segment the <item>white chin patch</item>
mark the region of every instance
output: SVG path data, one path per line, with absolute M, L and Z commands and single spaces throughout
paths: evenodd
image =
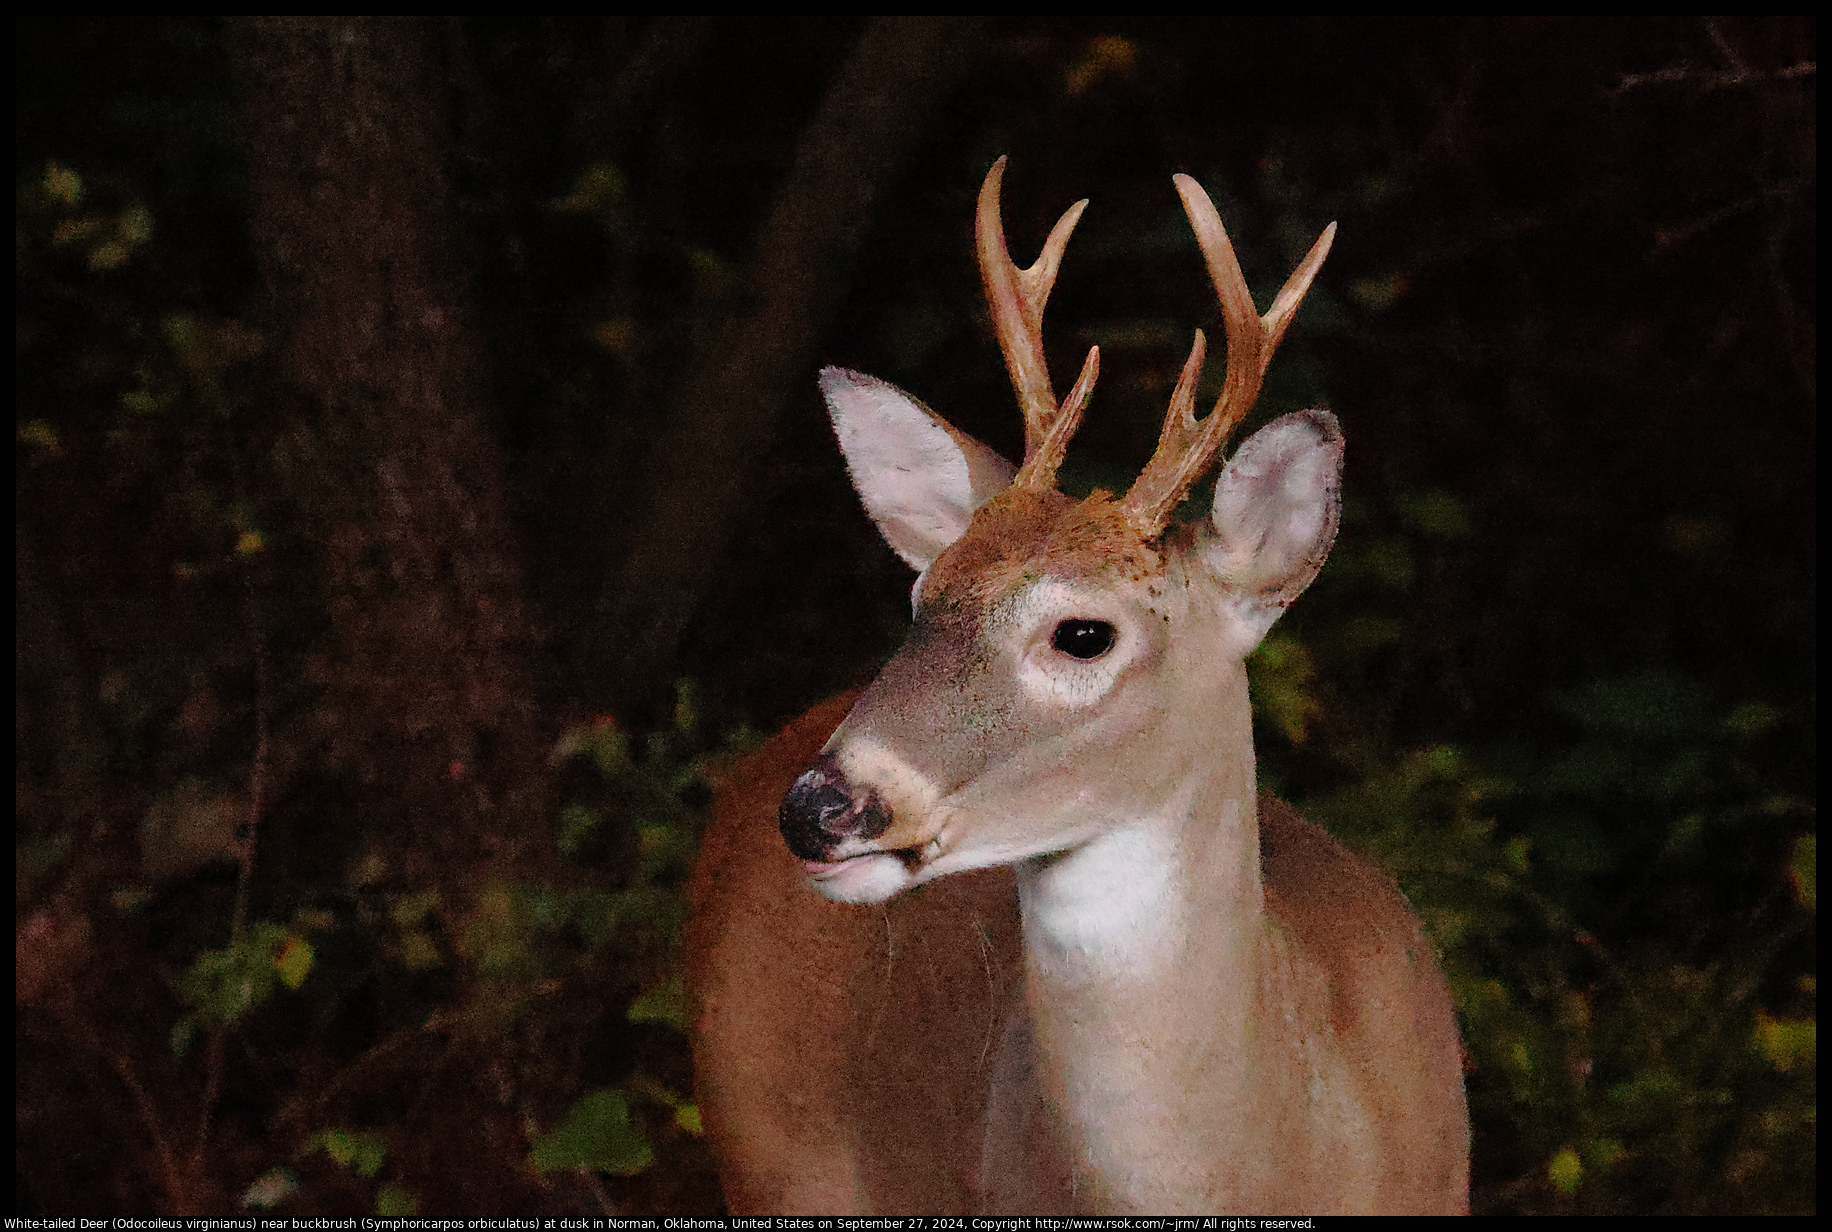
M 876 904 L 887 900 L 912 884 L 913 878 L 903 859 L 894 854 L 878 853 L 858 856 L 834 863 L 803 862 L 811 887 L 829 900 L 856 905 Z

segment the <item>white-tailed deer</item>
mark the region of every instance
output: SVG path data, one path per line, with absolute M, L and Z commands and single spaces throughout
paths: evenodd
M 1029 271 L 1010 262 L 999 217 L 1001 158 L 979 196 L 978 249 L 992 314 L 1026 421 L 1026 458 L 1015 468 L 887 383 L 829 368 L 821 382 L 857 492 L 891 546 L 918 571 L 909 639 L 864 693 L 811 711 L 732 777 L 697 868 L 689 939 L 698 1094 L 733 1212 L 1456 1213 L 1467 1209 L 1468 1122 L 1453 1009 L 1430 944 L 1391 878 L 1273 799 L 1257 797 L 1245 657 L 1319 570 L 1336 532 L 1343 436 L 1327 411 L 1287 414 L 1248 439 L 1220 474 L 1211 511 L 1187 526 L 1170 516 L 1256 399 L 1266 364 L 1332 242 L 1332 225 L 1261 318 L 1210 199 L 1189 176 L 1175 180 L 1224 310 L 1228 368 L 1217 408 L 1199 423 L 1191 413 L 1205 345 L 1198 330 L 1153 458 L 1124 498 L 1063 496 L 1053 479 L 1098 373 L 1097 350 L 1059 405 L 1045 365 L 1040 318 L 1081 202 L 1064 214 Z

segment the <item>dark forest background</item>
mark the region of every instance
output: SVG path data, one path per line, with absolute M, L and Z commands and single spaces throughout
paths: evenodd
M 713 786 L 757 736 L 870 673 L 902 636 L 909 580 L 852 497 L 812 379 L 829 362 L 891 379 L 1011 457 L 1023 439 L 970 252 L 972 200 L 991 161 L 1006 153 L 1005 226 L 1022 263 L 1070 201 L 1090 197 L 1045 325 L 1058 389 L 1094 342 L 1104 371 L 1064 483 L 1122 489 L 1145 459 L 1195 326 L 1218 338 L 1219 311 L 1168 177 L 1188 171 L 1214 195 L 1262 304 L 1327 221 L 1341 236 L 1272 371 L 1255 421 L 1308 404 L 1332 406 L 1349 436 L 1343 532 L 1328 567 L 1252 662 L 1262 778 L 1397 873 L 1445 956 L 1468 1045 L 1478 1212 L 1801 1212 L 1815 1208 L 1815 23 L 1809 19 L 1409 21 L 807 19 L 19 20 L 16 26 L 17 1213 L 717 1213 L 717 1179 L 697 1133 L 677 951 L 686 875 Z

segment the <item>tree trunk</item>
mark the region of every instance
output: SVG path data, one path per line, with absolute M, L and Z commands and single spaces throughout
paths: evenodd
M 759 235 L 748 278 L 752 306 L 711 332 L 673 402 L 666 429 L 649 452 L 631 552 L 621 568 L 609 568 L 581 650 L 595 686 L 621 707 L 651 703 L 668 679 L 682 632 L 715 575 L 733 528 L 752 499 L 755 461 L 766 451 L 776 420 L 799 381 L 812 381 L 812 348 L 846 292 L 850 262 L 868 231 L 876 200 L 915 149 L 931 112 L 972 64 L 976 21 L 944 18 L 879 18 L 872 23 L 832 85 L 805 134 Z
M 522 656 L 528 643 L 519 570 L 510 546 L 501 460 L 484 424 L 484 384 L 448 187 L 435 24 L 419 20 L 359 18 L 260 18 L 234 22 L 230 39 L 243 91 L 255 236 L 282 380 L 305 395 L 317 449 L 294 480 L 309 538 L 321 536 L 331 633 L 311 649 L 313 759 L 331 773 L 363 784 L 364 812 L 399 829 L 419 873 L 437 884 L 476 862 L 534 848 L 539 778 Z

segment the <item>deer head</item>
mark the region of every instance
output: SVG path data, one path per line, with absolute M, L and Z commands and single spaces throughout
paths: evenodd
M 1063 252 L 1086 201 L 1063 214 L 1033 267 L 1022 271 L 1010 260 L 1000 218 L 1001 157 L 983 183 L 976 220 L 977 249 L 993 320 L 1026 425 L 1025 459 L 1016 468 L 891 385 L 848 370 L 825 369 L 820 382 L 859 497 L 893 549 L 917 570 L 910 636 L 781 803 L 780 832 L 820 892 L 841 902 L 876 902 L 949 872 L 1032 860 L 1076 848 L 1135 820 L 1254 795 L 1244 658 L 1318 571 L 1336 535 L 1343 436 L 1329 412 L 1315 409 L 1279 418 L 1246 441 L 1221 472 L 1211 510 L 1194 523 L 1176 524 L 1171 515 L 1253 405 L 1272 354 L 1330 247 L 1336 227 L 1327 228 L 1263 316 L 1258 314 L 1213 203 L 1190 176 L 1174 177 L 1224 312 L 1228 371 L 1215 409 L 1198 422 L 1193 405 L 1207 345 L 1200 329 L 1174 391 L 1155 454 L 1123 498 L 1100 492 L 1078 501 L 1059 492 L 1054 478 L 1099 375 L 1099 348 L 1092 348 L 1067 398 L 1057 401 L 1045 362 L 1040 322 Z

